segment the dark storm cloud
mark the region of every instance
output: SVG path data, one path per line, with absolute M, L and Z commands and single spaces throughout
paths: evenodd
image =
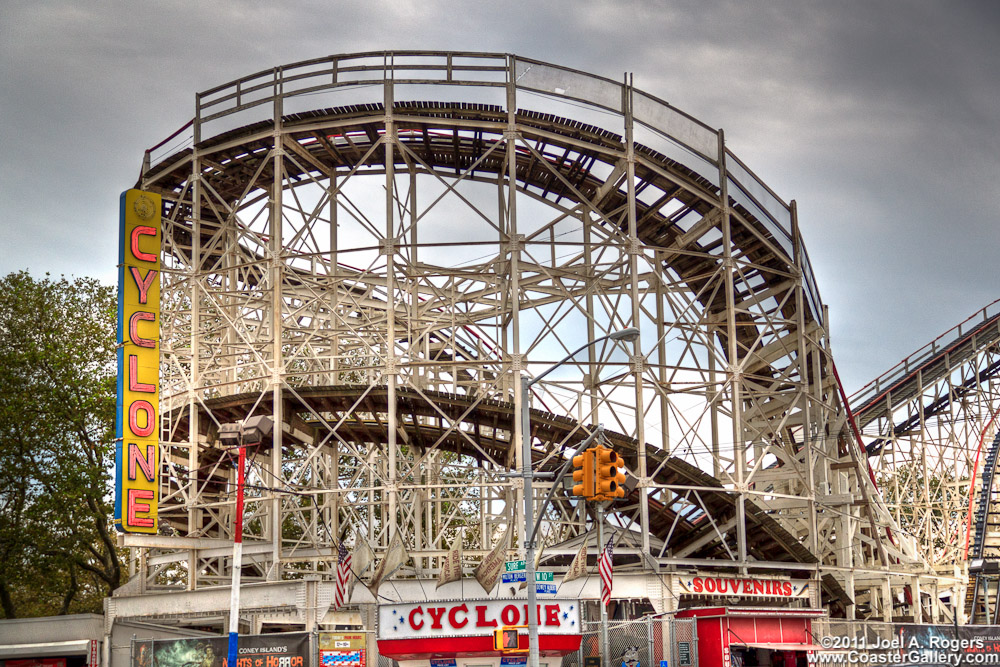
M 0 228 L 3 234 L 0 271 L 70 272 L 114 279 L 117 193 L 135 183 L 143 151 L 192 117 L 194 92 L 273 66 L 334 53 L 396 49 L 507 51 L 619 79 L 632 71 L 638 85 L 715 127 L 725 128 L 728 145 L 784 198 L 798 200 L 802 230 L 831 313 L 834 349 L 848 385 L 854 387 L 999 295 L 992 265 L 1000 240 L 998 213 L 1000 70 L 1000 5 L 992 2 L 867 2 L 724 2 L 450 2 L 189 2 L 7 2 L 0 6 Z

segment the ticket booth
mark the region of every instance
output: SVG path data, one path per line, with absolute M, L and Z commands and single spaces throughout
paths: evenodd
M 824 616 L 824 610 L 808 609 L 753 607 L 720 607 L 687 608 L 675 614 L 677 618 L 695 618 L 697 625 L 699 667 L 806 667 L 808 653 L 823 650 L 815 641 L 812 626 L 813 619 Z
M 525 600 L 480 599 L 476 600 L 433 601 L 417 603 L 385 604 L 379 606 L 377 638 L 379 654 L 399 661 L 401 667 L 513 667 L 526 664 L 526 652 L 514 653 L 494 648 L 494 631 L 507 626 L 527 626 L 527 604 Z M 541 667 L 559 667 L 563 656 L 578 650 L 581 642 L 580 625 L 580 603 L 576 600 L 545 600 L 538 603 L 539 650 Z M 528 647 L 527 628 L 518 632 L 518 649 L 526 651 Z

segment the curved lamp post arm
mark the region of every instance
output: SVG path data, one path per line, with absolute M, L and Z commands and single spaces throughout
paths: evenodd
M 639 338 L 639 328 L 631 327 L 616 331 L 586 343 L 534 378 L 529 380 L 522 375 L 521 390 L 521 429 L 524 523 L 525 570 L 528 593 L 528 615 L 529 637 L 528 667 L 539 667 L 538 619 L 536 596 L 534 540 L 537 530 L 533 508 L 531 441 L 530 420 L 530 388 L 558 367 L 571 359 L 580 352 L 605 340 L 617 340 L 634 341 Z M 585 441 L 586 445 L 603 430 L 600 428 Z M 555 486 L 554 483 L 542 508 L 547 506 Z M 559 477 L 564 474 L 567 468 L 565 463 Z
M 590 347 L 606 340 L 618 340 L 633 341 L 637 339 L 639 335 L 639 328 L 631 327 L 618 331 L 616 331 L 588 342 L 566 356 L 561 360 L 548 368 L 538 376 L 528 381 L 526 386 L 530 387 L 542 379 L 551 372 L 574 357 L 582 351 Z
M 541 518 L 550 503 L 556 488 L 558 488 L 560 482 L 572 465 L 574 457 L 578 455 L 591 444 L 594 440 L 603 438 L 604 425 L 598 425 L 594 432 L 582 441 L 575 450 L 559 471 L 553 481 L 548 494 L 538 512 L 539 520 L 534 523 L 532 532 L 527 542 L 533 545 L 541 522 Z

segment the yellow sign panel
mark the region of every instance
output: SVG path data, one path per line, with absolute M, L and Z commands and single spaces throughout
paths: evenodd
M 159 484 L 159 359 L 160 303 L 161 197 L 153 193 L 133 189 L 122 193 L 120 203 L 119 286 L 118 301 L 118 380 L 116 426 L 116 489 L 115 522 L 120 531 L 129 532 L 156 533 Z
M 333 633 L 329 632 L 319 632 L 319 648 L 326 651 L 343 650 L 354 650 L 366 648 L 366 635 L 362 632 Z

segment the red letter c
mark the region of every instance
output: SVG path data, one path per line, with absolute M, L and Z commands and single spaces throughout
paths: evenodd
M 465 626 L 469 622 L 467 618 L 464 618 L 460 623 L 457 619 L 457 612 L 461 611 L 463 614 L 467 614 L 468 609 L 465 603 L 461 605 L 453 608 L 449 611 L 448 618 L 451 627 L 455 629 L 459 629 Z
M 424 624 L 424 620 L 420 620 L 419 623 L 415 620 L 415 616 L 419 613 L 422 617 L 423 612 L 422 607 L 418 606 L 411 611 L 408 619 L 411 626 L 414 630 L 418 630 L 422 628 Z
M 154 227 L 146 226 L 137 226 L 131 231 L 130 246 L 131 254 L 138 260 L 149 262 L 157 262 L 157 255 L 143 252 L 139 249 L 139 236 L 144 235 L 156 237 L 157 230 Z

